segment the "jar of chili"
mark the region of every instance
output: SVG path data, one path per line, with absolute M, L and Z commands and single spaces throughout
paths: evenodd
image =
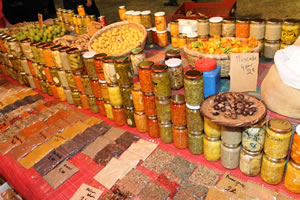
M 156 101 L 155 99 L 156 104 L 157 116 L 160 121 L 171 121 L 171 115 L 170 98 L 168 97 L 156 97 Z
M 180 149 L 184 149 L 188 147 L 188 137 L 187 130 L 186 126 L 173 126 L 172 130 L 173 132 L 173 138 L 175 147 Z
M 203 153 L 203 140 L 204 136 L 203 132 L 197 132 L 189 131 L 188 134 L 188 145 L 189 151 L 193 154 L 198 155 Z
M 77 72 L 73 73 L 73 78 L 75 82 L 76 88 L 77 88 L 79 92 L 84 92 L 84 87 L 81 80 L 81 74 L 80 72 Z
M 165 65 L 161 64 L 159 65 L 153 65 L 152 68 L 152 80 L 154 89 L 154 93 L 156 97 L 167 97 L 171 95 L 170 80 L 167 69 L 168 67 Z
M 104 99 L 102 98 L 97 98 L 96 102 L 98 109 L 98 110 L 100 114 L 100 115 L 105 116 L 106 116 L 106 114 L 104 104 Z
M 171 21 L 170 24 L 170 35 L 172 36 L 179 35 L 179 23 L 176 19 L 175 21 Z
M 199 106 L 200 104 L 204 99 L 204 88 L 203 73 L 199 71 L 195 70 L 190 70 L 185 73 L 184 84 L 185 95 L 186 103 L 192 106 Z
M 114 120 L 112 109 L 112 106 L 109 101 L 104 101 L 104 106 L 107 118 L 110 120 Z
M 184 95 L 178 94 L 176 94 L 171 97 L 171 113 L 172 123 L 177 126 L 185 126 L 186 124 L 186 110 L 185 99 Z
M 245 19 L 240 19 L 236 21 L 236 37 L 239 38 L 248 38 L 249 36 L 250 28 L 250 24 L 249 20 Z
M 101 90 L 100 83 L 98 79 L 99 78 L 92 78 L 90 82 L 92 89 L 92 91 L 96 98 L 101 98 L 102 96 Z
M 142 48 L 135 48 L 131 50 L 130 55 L 131 65 L 133 74 L 137 76 L 139 75 L 138 72 L 139 64 L 145 60 L 145 55 Z
M 125 85 L 121 85 L 120 89 L 122 98 L 122 103 L 124 107 L 132 107 L 134 106 L 133 102 L 133 98 L 131 92 L 132 88 L 132 84 L 123 84 Z
M 90 79 L 91 78 L 97 78 L 97 75 L 94 62 L 94 57 L 96 54 L 96 52 L 92 51 L 90 51 L 83 54 L 83 59 L 87 73 Z
M 142 133 L 147 132 L 148 128 L 147 127 L 147 121 L 145 113 L 141 112 L 135 112 L 134 115 L 134 117 L 136 125 L 137 130 Z
M 173 59 L 168 59 L 165 63 L 168 67 L 168 72 L 170 80 L 170 85 L 172 90 L 178 90 L 182 88 L 184 84 L 184 72 L 181 59 L 175 58 L 171 58 Z
M 171 121 L 159 121 L 159 128 L 160 138 L 162 141 L 163 142 L 169 144 L 167 143 L 172 143 L 173 141 L 173 136 L 172 125 Z
M 122 126 L 126 124 L 126 120 L 125 113 L 122 107 L 123 106 L 113 106 L 112 109 L 112 111 L 114 119 L 115 124 L 119 126 Z
M 209 19 L 209 35 L 212 37 L 217 36 L 221 36 L 222 32 L 222 24 L 223 18 L 221 17 L 213 17 Z
M 108 86 L 105 80 L 100 80 L 99 83 L 100 81 L 100 85 L 102 96 L 104 99 L 104 101 L 109 101 L 109 99 Z
M 153 92 L 152 78 L 151 75 L 151 67 L 153 66 L 154 62 L 150 61 L 141 61 L 143 62 L 139 63 L 139 67 L 138 71 L 139 77 L 141 88 L 142 91 L 145 92 Z
M 80 92 L 80 98 L 82 106 L 84 109 L 89 110 L 90 108 L 87 95 L 83 92 Z
M 156 138 L 160 137 L 160 133 L 158 121 L 157 116 L 147 116 L 147 121 L 148 133 L 150 137 Z
M 81 76 L 81 80 L 84 90 L 84 92 L 88 95 L 93 95 L 93 92 L 92 87 L 90 81 L 90 79 L 88 75 L 83 75 Z
M 143 94 L 141 90 L 141 87 L 139 82 L 135 82 L 133 87 L 131 91 L 132 96 L 133 100 L 134 107 L 137 112 L 144 112 L 144 105 L 143 98 Z
M 97 76 L 99 80 L 105 80 L 103 68 L 103 58 L 107 56 L 107 54 L 103 53 L 99 54 L 96 54 L 94 57 L 94 63 Z
M 108 87 L 108 93 L 110 102 L 112 106 L 121 106 L 122 104 L 122 98 L 119 86 L 117 86 L 119 85 L 115 83 L 113 84 L 109 84 Z
M 148 116 L 153 116 L 157 114 L 156 110 L 155 99 L 154 93 L 150 92 L 148 93 L 143 93 L 144 110 L 145 114 Z
M 165 59 L 163 60 L 167 61 L 168 59 L 175 58 L 181 59 L 180 50 L 176 49 L 170 49 L 166 51 L 165 54 Z
M 136 127 L 134 115 L 134 107 L 125 107 L 125 111 L 126 121 L 127 125 L 131 127 Z
M 131 84 L 133 82 L 131 70 L 130 64 L 128 58 L 129 57 L 124 56 L 122 57 L 116 57 L 115 60 L 115 65 L 116 75 L 118 82 L 120 85 L 125 84 Z

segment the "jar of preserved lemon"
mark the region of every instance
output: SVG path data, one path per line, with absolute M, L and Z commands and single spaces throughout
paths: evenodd
M 152 28 L 152 27 L 151 11 L 150 10 L 146 10 L 141 12 L 141 16 L 142 26 L 143 24 L 145 28 Z
M 261 171 L 261 178 L 262 178 L 264 182 L 275 185 L 280 183 L 282 179 L 284 173 L 285 163 L 286 165 L 286 160 L 285 158 L 277 159 L 267 156 L 269 155 L 264 154 L 263 157 Z
M 300 26 L 299 24 L 299 20 L 295 19 L 287 19 L 283 21 L 281 36 L 281 41 L 285 43 L 286 44 L 293 44 L 295 42 L 299 35 L 299 30 Z
M 205 35 L 209 35 L 209 21 L 207 17 L 204 17 L 197 19 L 197 31 L 198 35 L 202 35 L 201 36 Z
M 292 133 L 292 126 L 289 121 L 282 119 L 273 119 L 269 121 L 267 129 L 266 138 L 265 136 L 264 150 L 265 154 L 273 158 L 278 159 L 285 158 L 287 155 L 291 137 Z
M 210 120 L 204 117 L 204 129 L 205 135 L 211 138 L 220 138 L 221 136 L 221 126 L 218 125 L 214 123 Z
M 212 37 L 217 36 L 221 36 L 222 32 L 222 24 L 223 18 L 221 17 L 213 17 L 209 19 L 209 35 Z
M 165 31 L 157 31 L 158 43 L 159 46 L 162 47 L 166 47 L 168 44 L 168 39 L 167 30 L 163 30 Z
M 235 20 L 232 18 L 226 18 L 223 20 L 222 27 L 222 36 L 225 37 L 234 37 L 235 35 L 235 25 L 236 27 Z
M 282 24 L 282 20 L 276 19 L 268 19 L 266 23 L 265 34 L 264 38 L 267 40 L 272 40 L 270 41 L 276 40 L 280 40 L 281 36 Z
M 178 48 L 179 46 L 179 35 L 173 35 L 175 36 L 171 36 L 171 43 L 173 48 Z
M 155 18 L 155 22 L 156 30 L 159 31 L 163 31 L 167 29 L 166 19 L 165 14 L 165 12 L 157 12 L 154 14 Z
M 126 9 L 124 5 L 123 6 L 119 6 L 119 7 L 118 11 L 119 15 L 121 21 L 125 20 L 126 14 L 125 16 L 126 10 Z
M 206 136 L 205 136 L 203 140 L 204 144 L 204 157 L 209 161 L 216 161 L 220 160 L 221 154 L 221 142 L 220 138 L 214 138 Z
M 251 20 L 250 25 L 250 31 L 249 36 L 253 36 L 256 40 L 259 40 L 264 39 L 265 31 L 265 21 L 262 19 L 253 19 L 255 20 Z
M 186 35 L 184 34 L 180 34 L 179 37 L 178 47 L 179 49 L 183 49 L 187 42 Z
M 243 147 L 240 153 L 240 160 L 239 164 L 241 172 L 248 176 L 255 176 L 259 174 L 261 167 L 262 156 L 262 152 L 261 151 L 255 152 L 248 151 L 245 149 Z
M 179 35 L 179 23 L 176 19 L 176 21 L 171 21 L 170 24 L 170 35 L 172 36 Z
M 288 163 L 287 165 L 285 177 L 284 182 L 284 186 L 290 191 L 296 193 L 300 193 L 300 178 L 299 180 L 300 174 L 300 165 L 296 163 L 291 159 Z

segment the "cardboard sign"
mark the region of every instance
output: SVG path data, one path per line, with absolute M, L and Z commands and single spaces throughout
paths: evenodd
M 93 36 L 96 32 L 102 28 L 102 27 L 101 23 L 93 21 L 88 25 L 87 30 L 88 30 L 88 34 L 89 36 Z
M 225 173 L 222 178 L 217 185 L 218 190 L 219 189 L 222 189 L 226 190 L 226 191 L 234 194 L 238 194 L 242 192 L 244 192 L 246 185 L 247 184 L 243 181 L 235 177 L 228 173 Z
M 257 82 L 258 74 L 258 69 L 259 57 L 258 53 L 242 53 L 240 54 L 230 54 L 230 91 L 240 92 L 251 91 L 256 91 Z
M 103 192 L 103 190 L 98 189 L 94 187 L 90 186 L 86 184 L 82 184 L 78 190 L 75 193 L 72 197 L 71 200 L 96 200 L 100 197 Z

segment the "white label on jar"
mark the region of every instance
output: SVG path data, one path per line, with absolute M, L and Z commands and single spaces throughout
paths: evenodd
M 131 119 L 127 119 L 127 123 L 128 125 L 132 125 L 132 120 Z
M 59 79 L 56 77 L 54 77 L 53 80 L 55 83 L 59 83 Z

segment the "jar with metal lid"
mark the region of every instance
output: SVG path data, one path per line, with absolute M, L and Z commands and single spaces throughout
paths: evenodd
M 80 92 L 80 98 L 82 106 L 84 109 L 89 110 L 90 108 L 88 99 L 87 95 L 83 92 Z
M 197 20 L 197 31 L 198 35 L 209 35 L 209 21 L 207 17 L 202 17 L 198 19 Z
M 206 136 L 205 136 L 203 140 L 203 145 L 204 157 L 209 161 L 218 161 L 220 159 L 221 155 L 221 140 L 218 138 L 214 138 Z
M 93 51 L 89 51 L 83 54 L 83 59 L 87 73 L 90 78 L 97 78 L 97 75 L 94 62 L 94 57 L 96 54 L 97 53 Z
M 166 47 L 168 44 L 168 37 L 167 30 L 163 30 L 165 31 L 157 31 L 158 45 L 161 47 Z
M 235 35 L 235 19 L 233 18 L 224 18 L 223 22 L 222 23 L 222 36 L 225 37 L 234 37 Z
M 184 47 L 187 43 L 187 39 L 185 34 L 180 34 L 179 36 L 178 47 L 179 49 L 183 49 Z
M 23 71 L 27 74 L 31 74 L 31 72 L 28 65 L 27 59 L 24 57 L 21 58 L 21 63 L 23 70 L 21 71 Z
M 146 43 L 149 44 L 153 44 L 153 38 L 152 34 L 153 36 L 152 29 L 153 28 L 148 28 L 146 29 L 147 33 L 147 38 Z
M 248 38 L 249 36 L 250 28 L 250 24 L 249 20 L 245 19 L 238 19 L 240 20 L 236 20 L 236 32 L 235 34 L 237 38 Z
M 126 120 L 125 113 L 122 107 L 123 106 L 112 106 L 112 111 L 114 119 L 115 124 L 119 126 L 122 126 L 126 124 Z
M 106 82 L 107 81 L 102 80 L 98 81 L 100 82 L 100 85 L 102 96 L 104 99 L 104 101 L 109 101 L 109 99 L 108 86 Z
M 50 87 L 50 83 L 47 81 L 45 81 L 45 86 L 47 90 L 47 94 L 50 96 L 53 96 L 52 88 Z M 57 99 L 58 97 L 57 93 L 56 95 L 55 93 L 56 97 Z
M 131 50 L 130 55 L 131 65 L 133 74 L 137 76 L 139 75 L 138 72 L 139 64 L 145 60 L 145 55 L 142 48 L 135 48 Z
M 240 164 L 239 162 L 240 170 L 241 172 L 248 176 L 255 176 L 259 174 L 260 173 L 262 157 L 262 151 L 254 152 L 249 151 L 243 148 L 242 147 L 240 154 Z
M 168 68 L 166 65 L 160 64 L 158 65 L 153 65 L 152 68 L 152 79 L 154 91 L 155 96 L 158 97 L 167 97 L 171 95 L 170 80 L 167 69 Z
M 188 33 L 187 35 L 187 39 L 186 42 L 187 40 L 187 45 L 191 44 L 192 42 L 196 42 L 198 39 L 198 34 L 194 32 L 190 32 L 192 33 Z
M 87 15 L 84 17 L 85 25 L 88 26 L 91 22 L 90 17 Z
M 105 81 L 107 82 L 107 84 L 117 83 L 117 78 L 114 64 L 115 60 L 114 62 L 115 57 L 111 56 L 107 56 L 109 57 L 104 57 L 103 60 L 103 69 Z
M 120 90 L 122 98 L 122 103 L 124 107 L 133 107 L 134 103 L 133 105 L 133 98 L 131 92 L 132 88 L 132 84 L 124 84 L 126 85 L 121 85 Z
M 268 19 L 266 22 L 265 34 L 264 38 L 267 40 L 273 41 L 276 40 L 280 40 L 281 36 L 282 24 L 282 20 L 278 19 Z
M 104 104 L 104 100 L 101 96 L 101 98 L 97 98 L 96 101 L 96 105 L 97 103 L 98 110 L 101 116 L 106 116 L 106 114 Z
M 88 33 L 87 32 L 87 26 L 78 26 L 79 32 L 80 35 Z
M 96 99 L 94 95 L 88 95 L 88 101 L 91 112 L 96 113 L 98 113 L 98 107 L 96 101 Z
M 51 49 L 53 46 L 51 45 L 47 45 L 43 47 L 43 53 L 45 61 L 46 66 L 49 67 L 54 67 L 55 65 L 54 61 L 53 61 Z
M 283 42 L 286 44 L 293 44 L 295 42 L 299 35 L 299 31 L 300 26 L 299 22 L 300 22 L 298 19 L 288 19 L 284 20 L 282 25 L 281 40 Z
M 41 88 L 40 83 L 38 77 L 34 76 L 33 75 L 33 79 L 37 90 L 41 91 Z
M 176 148 L 183 149 L 184 149 L 188 147 L 188 136 L 187 131 L 188 133 L 186 126 L 174 126 L 174 124 L 172 128 L 173 136 L 174 145 Z
M 285 189 L 286 188 L 290 191 L 296 193 L 300 193 L 299 186 L 300 188 L 300 179 L 299 181 L 300 173 L 300 165 L 296 163 L 291 159 L 288 163 L 287 165 L 285 177 L 284 182 Z
M 151 72 L 152 74 L 151 67 L 153 66 L 154 62 L 150 61 L 143 61 L 139 63 L 138 67 L 138 72 L 141 88 L 142 91 L 145 92 L 153 92 L 153 88 L 152 81 Z
M 221 146 L 221 162 L 222 166 L 226 168 L 227 169 L 234 169 L 238 167 L 239 165 L 239 161 L 240 151 L 241 147 L 240 144 L 228 144 L 222 143 Z
M 165 61 L 169 60 L 167 59 L 176 58 L 181 59 L 180 50 L 176 49 L 170 49 L 166 51 L 165 54 Z
M 256 152 L 261 151 L 263 148 L 266 130 L 265 127 L 265 121 L 263 120 L 262 122 L 258 124 L 251 127 L 244 128 L 242 134 L 242 145 L 246 150 Z
M 41 71 L 42 77 L 47 77 L 46 78 L 46 79 L 48 82 L 53 83 L 53 81 L 50 71 L 49 67 L 48 67 L 45 65 L 39 69 L 43 68 L 42 69 L 44 70 L 42 71 Z M 43 79 L 45 80 L 44 78 Z
M 203 126 L 203 119 L 200 113 L 200 106 L 192 106 L 188 104 L 186 104 L 186 115 L 187 127 L 189 131 L 196 132 L 203 132 L 204 127 Z
M 219 124 L 214 123 L 210 120 L 205 117 L 204 118 L 204 129 L 205 135 L 211 138 L 220 138 L 221 136 L 221 126 L 217 125 Z
M 162 142 L 166 143 L 166 144 L 174 142 L 173 141 L 173 136 L 172 125 L 171 121 L 159 121 L 159 128 L 160 138 Z
M 53 46 L 51 49 L 51 53 L 53 61 L 55 66 L 60 69 L 63 68 L 62 62 L 60 57 L 59 50 L 59 49 L 64 48 L 60 45 L 55 45 L 57 46 Z
M 72 95 L 73 101 L 75 106 L 81 106 L 81 102 L 80 95 L 79 91 L 76 89 L 72 89 Z
M 112 106 L 109 101 L 104 101 L 104 106 L 106 115 L 109 120 L 114 120 L 112 109 Z
M 265 33 L 265 21 L 262 19 L 253 19 L 255 20 L 251 20 L 250 25 L 250 29 L 249 36 L 253 36 L 256 40 L 259 40 L 264 39 Z
M 58 96 L 61 101 L 66 101 L 66 96 L 65 95 L 64 88 L 60 86 L 56 86 L 56 89 Z
M 203 132 L 198 132 L 188 131 L 188 145 L 189 151 L 193 154 L 198 155 L 203 153 L 203 140 L 204 136 Z
M 185 99 L 184 95 L 178 94 L 174 94 L 176 95 L 172 95 L 171 100 L 171 105 L 170 103 L 171 111 L 171 115 L 172 123 L 177 126 L 184 126 L 187 124 L 186 117 L 186 108 Z
M 72 96 L 72 92 L 69 88 L 65 87 L 64 86 L 64 91 L 66 98 L 67 102 L 70 104 L 74 104 L 73 97 Z
M 272 59 L 274 58 L 276 51 L 278 51 L 280 48 L 280 40 L 275 41 L 265 40 L 264 45 L 264 57 Z
M 75 72 L 74 74 L 73 72 L 73 76 L 75 83 L 76 87 L 79 91 L 80 92 L 84 92 L 84 89 L 83 84 L 81 80 L 81 73 L 79 72 Z
M 39 63 L 40 61 L 39 60 L 39 56 L 38 52 L 37 47 L 40 43 L 41 42 L 31 42 L 30 44 L 32 53 L 33 55 L 33 61 L 34 61 Z
M 85 10 L 83 5 L 78 5 L 77 7 L 78 15 L 81 16 L 85 16 L 86 15 Z
M 33 58 L 33 56 L 30 44 L 30 39 L 24 39 L 23 41 L 22 39 L 20 45 L 23 53 L 26 58 L 32 60 Z
M 99 80 L 105 80 L 103 68 L 103 58 L 107 56 L 107 54 L 103 53 L 99 54 L 96 54 L 94 57 L 94 63 L 97 76 Z
M 145 28 L 151 28 L 152 26 L 151 11 L 149 10 L 144 10 L 146 11 L 142 11 L 141 14 L 141 20 L 142 26 L 143 24 Z
M 204 88 L 203 73 L 199 71 L 195 70 L 190 70 L 185 73 L 184 84 L 184 89 L 186 101 L 186 103 L 192 106 L 199 106 L 200 104 L 204 99 Z
M 173 35 L 175 36 L 171 36 L 171 44 L 173 48 L 179 48 L 179 35 Z
M 83 70 L 83 62 L 81 56 L 80 50 L 76 48 L 72 48 L 67 51 L 67 56 L 68 62 L 70 67 L 73 72 L 79 72 L 77 71 L 82 72 Z
M 131 91 L 134 107 L 137 112 L 144 112 L 144 105 L 143 98 L 143 94 L 141 90 L 141 87 L 139 82 L 135 82 L 133 87 Z
M 144 93 L 143 96 L 144 107 L 144 111 L 147 116 L 153 116 L 157 114 L 155 102 L 155 98 L 154 93 L 150 92 L 151 93 Z
M 71 89 L 75 89 L 76 87 L 75 81 L 73 75 L 71 71 L 65 71 L 65 75 L 68 82 L 68 84 Z
M 34 81 L 33 76 L 29 75 L 27 77 L 29 84 L 31 88 L 36 89 L 36 86 Z
M 118 10 L 119 16 L 121 21 L 125 20 L 125 19 L 126 15 L 125 17 L 126 7 L 124 6 L 119 6 Z
M 236 145 L 241 143 L 242 139 L 242 129 L 238 127 L 230 127 L 222 126 L 221 131 L 222 138 L 222 142 L 227 144 L 230 145 Z
M 115 65 L 116 77 L 118 81 L 119 85 L 126 84 L 131 84 L 133 82 L 131 68 L 128 58 L 129 57 L 123 56 L 121 57 L 116 57 L 115 60 Z
M 213 18 L 209 18 L 209 35 L 212 37 L 217 36 L 221 36 L 222 34 L 222 24 L 223 18 L 221 17 L 211 17 Z
M 142 24 L 142 20 L 141 13 L 140 11 L 134 11 L 132 14 L 132 21 L 137 23 Z
M 153 138 L 157 138 L 160 137 L 159 123 L 158 122 L 157 116 L 147 116 L 147 122 L 148 132 L 149 136 Z
M 170 35 L 172 36 L 179 35 L 179 24 L 178 20 L 174 20 L 176 21 L 171 21 L 170 24 Z
M 264 153 L 273 158 L 280 159 L 285 157 L 288 155 L 288 151 L 291 137 L 292 133 L 292 126 L 290 122 L 286 120 L 280 119 L 273 119 L 268 122 L 268 124 L 267 129 L 264 146 Z
M 91 88 L 92 86 L 92 91 L 96 98 L 101 98 L 102 96 L 100 84 L 99 80 L 97 78 L 93 78 L 90 80 Z
M 147 121 L 145 113 L 141 112 L 135 112 L 134 115 L 134 117 L 136 125 L 137 130 L 142 133 L 147 132 L 148 128 L 147 127 Z
M 136 127 L 134 116 L 134 107 L 125 107 L 125 112 L 126 122 L 129 127 Z
M 11 52 L 8 44 L 8 40 L 9 40 L 13 37 L 7 36 L 5 37 L 3 37 L 3 44 L 6 51 L 10 56 L 11 54 Z
M 261 177 L 263 180 L 265 182 L 269 184 L 275 185 L 280 183 L 282 179 L 284 173 L 284 169 L 286 164 L 286 158 L 283 158 L 279 159 L 273 158 L 265 154 L 263 156 L 261 170 Z
M 63 47 L 59 49 L 59 53 L 62 65 L 62 67 L 66 70 L 71 70 L 68 59 L 67 52 L 70 48 L 68 47 Z
M 12 39 L 8 40 L 8 45 L 10 50 L 10 54 L 11 54 L 16 57 L 18 58 L 22 56 L 23 54 L 19 43 L 16 38 L 10 38 Z
M 61 84 L 59 77 L 58 72 L 56 67 L 50 67 L 49 70 L 50 70 L 50 74 L 52 78 L 53 82 L 56 86 L 60 86 Z
M 126 11 L 125 14 L 125 19 L 128 21 L 132 21 L 132 13 L 135 11 L 131 10 L 128 10 L 130 11 Z
M 181 59 L 175 58 L 170 58 L 172 59 L 168 59 L 165 63 L 168 67 L 168 71 L 170 82 L 170 86 L 172 90 L 178 90 L 182 88 L 184 84 L 184 73 Z
M 166 21 L 165 12 L 157 12 L 154 14 L 155 18 L 155 26 L 157 31 L 163 31 L 167 29 L 167 25 Z
M 88 75 L 83 75 L 81 76 L 81 80 L 84 90 L 84 92 L 88 95 L 93 95 L 93 92 L 92 87 L 90 81 L 90 79 Z
M 297 125 L 293 138 L 293 142 L 291 148 L 290 155 L 294 162 L 298 164 L 300 164 L 300 125 Z
M 47 86 L 46 85 L 46 81 L 45 81 L 41 79 L 39 79 L 39 84 L 42 92 L 46 94 L 48 93 Z
M 46 43 L 41 43 L 37 45 L 37 50 L 39 58 L 39 64 L 45 65 L 45 63 L 46 65 L 44 56 L 43 52 L 43 48 L 49 44 Z
M 122 104 L 122 98 L 120 90 L 120 86 L 119 88 L 118 84 L 108 84 L 108 93 L 110 102 L 112 106 L 121 106 Z
M 170 98 L 168 97 L 156 97 L 155 101 L 156 105 L 157 115 L 159 121 L 171 121 L 171 113 Z

